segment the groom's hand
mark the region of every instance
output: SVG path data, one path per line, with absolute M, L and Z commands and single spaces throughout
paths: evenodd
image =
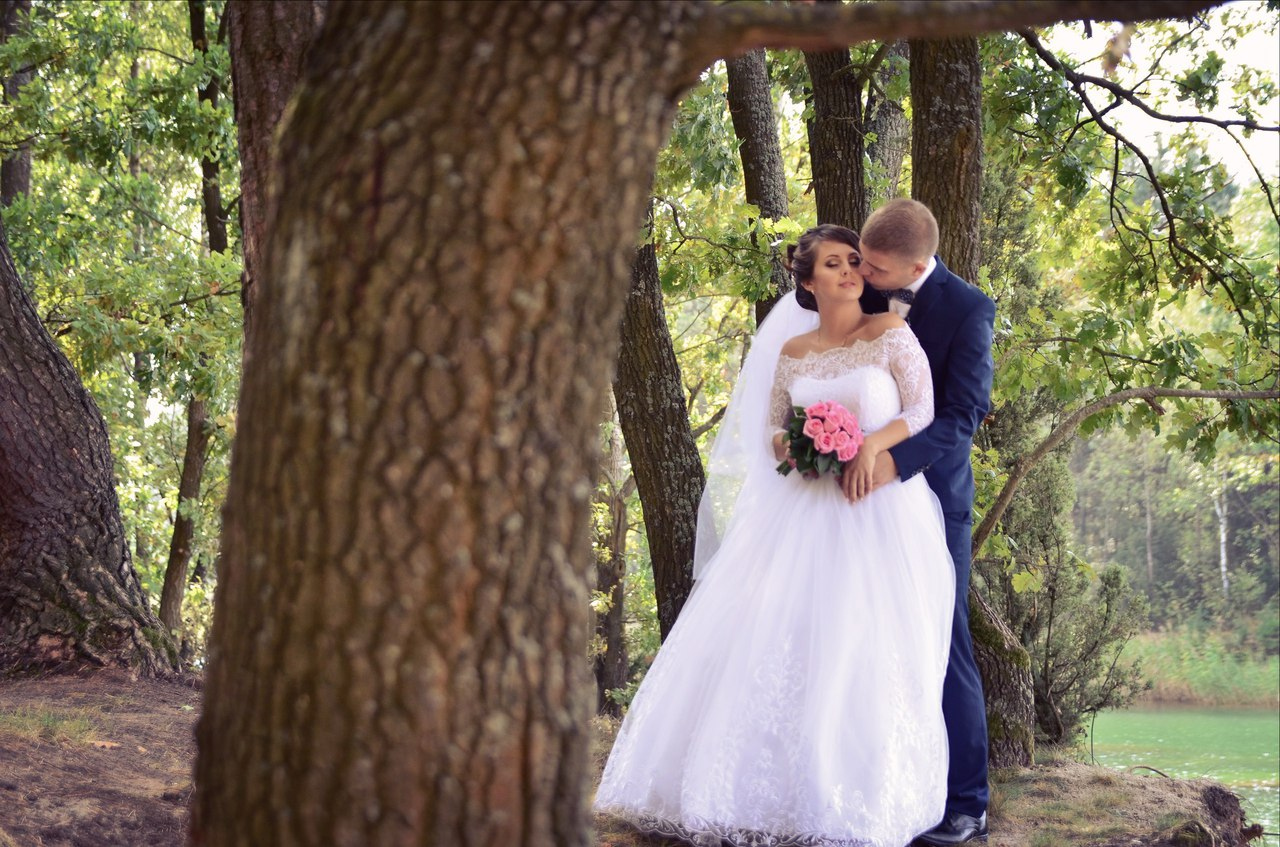
M 877 455 L 872 478 L 872 490 L 898 478 L 898 470 L 894 459 L 889 450 L 883 450 Z
M 874 466 L 871 470 L 869 484 L 865 482 L 859 485 L 859 476 L 853 472 L 856 465 L 856 460 L 847 466 L 844 474 L 836 480 L 849 502 L 856 502 L 886 483 L 898 478 L 896 463 L 888 450 L 881 450 L 876 454 Z

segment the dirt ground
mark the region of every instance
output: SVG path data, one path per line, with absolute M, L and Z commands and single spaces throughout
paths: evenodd
M 181 847 L 185 844 L 187 813 L 195 748 L 192 733 L 202 697 L 197 681 L 146 681 L 118 672 L 102 672 L 85 676 L 0 681 L 0 847 Z M 1151 774 L 1127 774 L 1081 764 L 1061 755 L 1048 755 L 1034 768 L 993 774 L 990 847 L 1242 847 L 1244 823 L 1237 798 L 1213 782 L 1172 780 Z M 597 847 L 654 847 L 662 842 L 643 839 L 607 818 L 596 819 Z M 593 724 L 595 773 L 597 778 L 617 725 L 600 719 Z
M 125 673 L 106 671 L 86 676 L 0 681 L 0 847 L 175 847 L 184 843 L 194 750 L 193 726 L 200 706 L 200 691 L 190 683 L 136 680 Z

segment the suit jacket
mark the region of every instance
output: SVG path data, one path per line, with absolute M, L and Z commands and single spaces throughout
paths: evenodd
M 993 372 L 992 343 L 995 307 L 993 302 L 977 288 L 949 271 L 940 260 L 917 294 L 906 318 L 929 360 L 934 390 L 935 418 L 925 430 L 889 449 L 903 481 L 923 471 L 944 512 L 965 512 L 973 509 L 974 481 L 970 457 L 974 433 L 989 411 Z M 887 311 L 887 302 L 883 295 L 868 286 L 860 301 L 867 314 Z

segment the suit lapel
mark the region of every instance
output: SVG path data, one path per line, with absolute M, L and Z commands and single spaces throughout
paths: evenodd
M 919 322 L 928 320 L 930 316 L 930 310 L 942 296 L 942 288 L 949 283 L 950 273 L 940 260 L 936 258 L 936 267 L 918 291 L 908 313 L 907 322 L 914 325 Z

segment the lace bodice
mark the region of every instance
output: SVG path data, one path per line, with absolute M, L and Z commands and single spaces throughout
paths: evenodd
M 917 434 L 934 419 L 934 403 L 932 382 L 927 358 L 911 330 L 905 326 L 884 331 L 878 338 L 795 358 L 783 354 L 778 360 L 771 397 L 769 422 L 774 431 L 783 429 L 794 405 L 807 406 L 820 401 L 839 401 L 856 415 L 864 432 L 876 431 L 898 418 L 904 420 L 911 435 Z

